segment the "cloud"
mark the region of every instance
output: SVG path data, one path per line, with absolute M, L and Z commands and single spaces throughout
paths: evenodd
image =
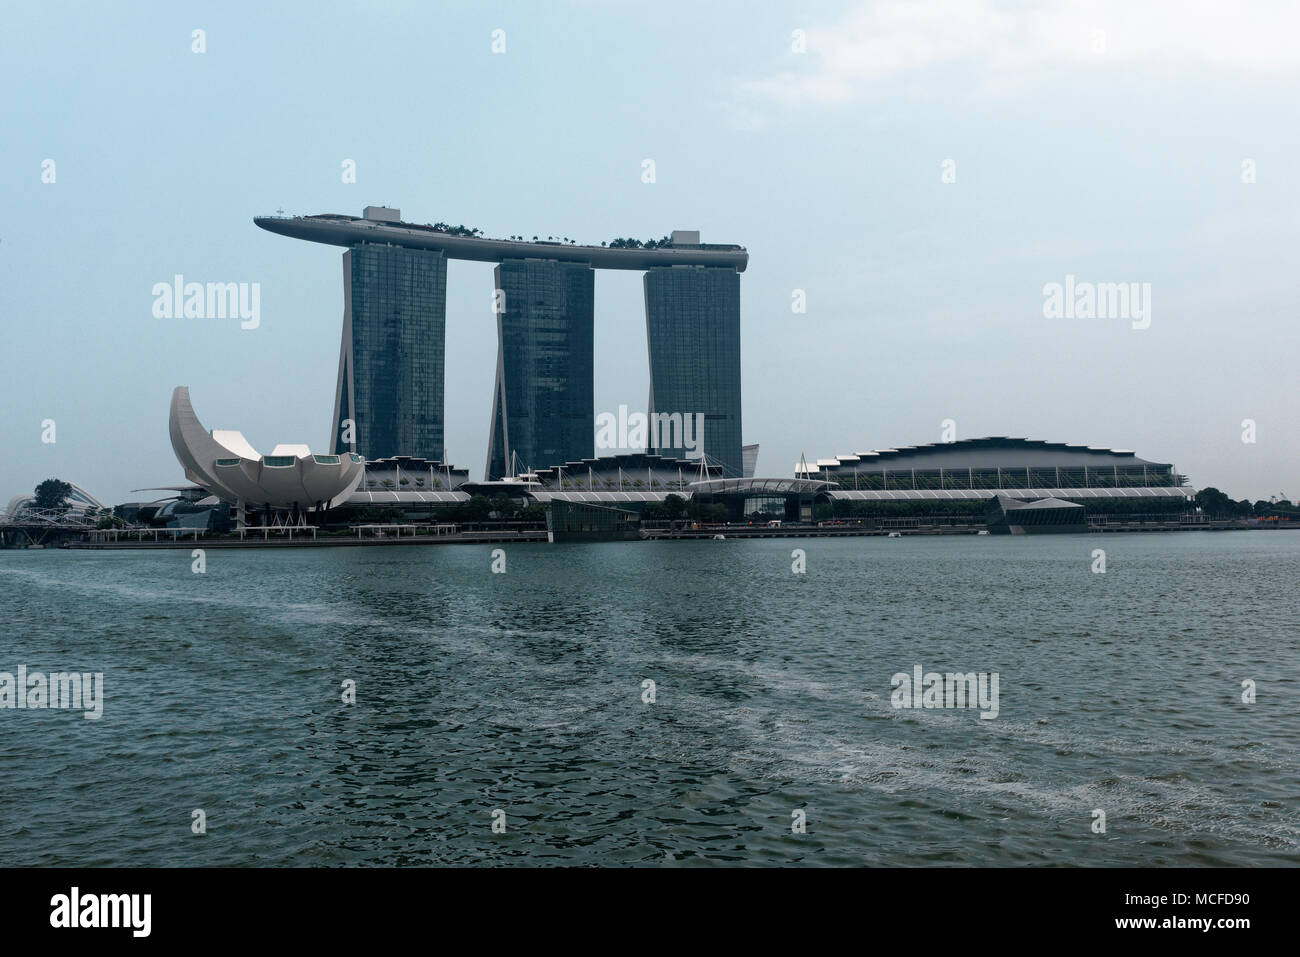
M 970 71 L 971 90 L 997 88 L 1008 79 L 1024 80 L 1026 75 L 1066 67 L 1101 66 L 1118 63 L 1162 69 L 1173 64 L 1258 73 L 1291 73 L 1300 68 L 1300 5 L 1288 0 L 1236 0 L 1217 4 L 1208 0 L 1097 0 L 1085 3 L 1062 0 L 1034 5 L 993 0 L 872 0 L 832 27 L 807 27 L 807 54 L 788 54 L 791 65 L 762 76 L 737 79 L 734 88 L 739 101 L 789 106 L 844 103 L 873 95 L 890 82 L 941 69 Z

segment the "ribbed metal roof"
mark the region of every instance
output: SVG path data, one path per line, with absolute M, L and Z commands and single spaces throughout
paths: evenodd
M 689 492 L 671 490 L 661 491 L 639 490 L 615 491 L 585 490 L 563 491 L 544 491 L 529 488 L 528 495 L 538 503 L 547 503 L 553 501 L 598 504 L 664 502 L 669 495 L 676 494 L 684 498 L 689 498 Z
M 470 498 L 469 494 L 458 491 L 398 491 L 357 489 L 347 500 L 347 504 L 352 505 L 374 504 L 453 503 L 467 502 Z
M 979 500 L 985 500 L 1000 496 L 1007 496 L 1017 499 L 1038 499 L 1042 498 L 1071 499 L 1121 499 L 1178 497 L 1193 498 L 1197 492 L 1193 487 L 1058 488 L 984 490 L 976 489 L 857 490 L 849 489 L 833 489 L 825 493 L 832 499 L 856 501 Z
M 699 481 L 690 483 L 691 492 L 715 494 L 742 493 L 758 495 L 769 494 L 812 493 L 839 487 L 837 483 L 823 480 L 799 478 L 725 478 L 721 479 Z
M 1007 437 L 992 436 L 910 447 L 890 448 L 854 453 L 859 460 L 870 456 L 871 469 L 996 469 L 1067 467 L 1149 466 L 1156 469 L 1167 469 L 1171 465 L 1139 459 L 1131 450 L 1085 447 L 1056 442 Z M 839 467 L 851 471 L 852 461 L 841 464 L 835 459 L 817 459 L 818 469 Z

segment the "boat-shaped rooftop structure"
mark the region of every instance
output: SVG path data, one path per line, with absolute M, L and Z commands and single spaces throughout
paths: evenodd
M 335 214 L 254 216 L 254 223 L 265 230 L 292 238 L 345 247 L 368 243 L 438 251 L 453 259 L 492 262 L 514 259 L 538 259 L 583 263 L 602 269 L 646 270 L 654 267 L 680 265 L 731 267 L 742 273 L 748 264 L 748 252 L 740 245 L 699 243 L 699 232 L 675 230 L 668 245 L 622 247 L 573 244 L 552 240 L 499 239 L 465 235 L 432 225 L 402 222 L 399 210 L 368 206 L 364 217 Z

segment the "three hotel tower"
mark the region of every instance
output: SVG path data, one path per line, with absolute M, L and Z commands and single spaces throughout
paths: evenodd
M 401 455 L 444 461 L 444 410 L 447 259 L 456 258 L 495 262 L 495 305 L 498 346 L 486 479 L 496 480 L 523 468 L 542 469 L 593 457 L 595 428 L 594 389 L 594 274 L 599 268 L 642 269 L 650 375 L 649 413 L 704 414 L 704 456 L 729 476 L 742 475 L 739 274 L 748 262 L 742 246 L 700 244 L 698 233 L 675 231 L 670 245 L 613 248 L 490 239 L 402 222 L 397 210 L 368 206 L 362 218 L 335 215 L 254 219 L 259 226 L 281 234 L 343 246 L 345 304 L 334 416 L 334 452 L 355 451 L 370 459 Z M 682 458 L 686 449 L 665 447 L 650 450 Z

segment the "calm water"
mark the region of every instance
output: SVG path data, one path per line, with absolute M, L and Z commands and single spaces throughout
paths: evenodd
M 1300 634 L 1297 627 L 1300 534 L 1243 532 L 1010 538 L 970 537 L 507 546 L 507 573 L 490 574 L 491 545 L 207 552 L 207 574 L 192 574 L 190 552 L 0 551 L 0 670 L 103 671 L 106 691 L 103 719 L 89 722 L 76 711 L 0 711 L 0 860 L 9 865 L 848 864 L 1250 865 L 1300 861 Z M 918 664 L 928 670 L 1000 673 L 1000 715 L 983 721 L 975 710 L 894 710 L 890 676 Z M 807 551 L 807 575 L 791 574 L 791 549 Z M 192 809 L 207 812 L 207 835 L 190 834 Z M 1107 550 L 1107 573 L 1092 574 L 1092 548 Z M 793 809 L 806 809 L 807 834 L 791 834 Z M 1258 701 L 1241 703 L 1242 679 L 1256 680 Z M 356 681 L 357 703 L 340 702 L 343 680 Z M 1106 811 L 1106 834 L 1091 832 L 1094 808 Z M 504 810 L 506 834 L 492 833 L 492 810 Z M 643 679 L 656 682 L 656 702 L 642 703 Z

